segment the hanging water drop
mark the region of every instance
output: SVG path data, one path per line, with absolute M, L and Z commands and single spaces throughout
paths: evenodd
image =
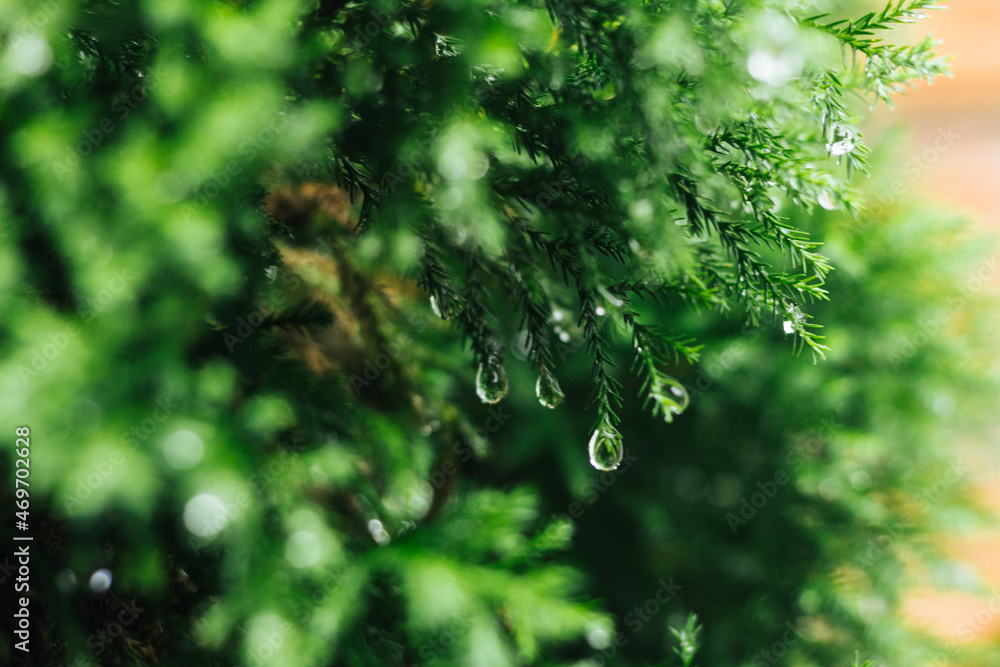
M 508 381 L 502 361 L 497 357 L 491 356 L 479 366 L 476 379 L 476 393 L 483 403 L 490 404 L 497 403 L 505 397 L 508 391 Z
M 831 155 L 838 157 L 849 153 L 854 147 L 854 142 L 848 139 L 845 139 L 840 141 L 828 144 L 827 149 Z
M 542 406 L 552 409 L 563 403 L 564 395 L 556 379 L 547 371 L 543 371 L 540 375 L 536 383 L 536 394 Z
M 687 408 L 690 402 L 690 398 L 686 388 L 680 383 L 672 380 L 668 382 L 669 390 L 675 399 L 676 405 L 673 409 L 674 414 L 680 414 Z
M 430 295 L 430 306 L 435 315 L 441 319 L 446 321 L 454 319 L 459 313 L 460 307 L 458 303 L 446 294 L 439 295 L 441 296 Z
M 618 468 L 623 458 L 623 446 L 620 434 L 611 427 L 600 427 L 592 434 L 588 446 L 590 462 L 593 467 L 602 471 L 612 471 Z
M 821 207 L 827 210 L 834 210 L 836 207 L 836 203 L 831 193 L 827 190 L 823 190 L 817 197 L 817 201 Z
M 653 414 L 661 413 L 665 422 L 671 423 L 674 417 L 680 414 L 688 407 L 690 400 L 688 392 L 681 383 L 671 378 L 665 378 L 660 380 L 655 384 L 650 396 L 655 401 L 657 406 Z
M 832 156 L 839 157 L 851 152 L 856 147 L 858 136 L 855 130 L 850 127 L 841 125 L 834 128 L 833 137 L 835 140 L 827 144 L 826 149 Z
M 430 299 L 430 305 L 432 310 L 437 317 L 441 319 L 447 319 L 442 312 L 439 306 L 437 298 L 433 295 L 431 295 L 429 301 Z

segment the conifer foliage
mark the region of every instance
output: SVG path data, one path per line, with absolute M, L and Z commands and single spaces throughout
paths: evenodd
M 650 422 L 673 423 L 692 403 L 686 368 L 698 362 L 713 331 L 686 325 L 693 313 L 721 313 L 738 326 L 777 328 L 787 346 L 822 360 L 828 346 L 811 316 L 833 267 L 807 229 L 817 208 L 860 214 L 849 180 L 868 171 L 868 150 L 856 125 L 857 99 L 886 103 L 905 85 L 946 71 L 929 38 L 909 47 L 883 41 L 888 30 L 937 7 L 929 0 L 898 0 L 858 19 L 839 3 L 778 0 L 579 0 L 163 1 L 43 0 L 0 7 L 0 275 L 3 424 L 31 427 L 32 654 L 21 655 L 5 632 L 2 651 L 32 664 L 365 665 L 550 664 L 646 656 L 589 587 L 600 570 L 558 555 L 573 545 L 574 519 L 550 511 L 552 496 L 494 465 L 494 440 L 530 432 L 532 418 L 506 412 L 526 384 L 540 413 L 564 411 L 587 424 L 572 450 L 598 470 L 574 468 L 551 446 L 555 478 L 621 471 L 629 447 L 620 416 L 635 402 Z M 688 589 L 661 624 L 666 664 L 696 665 L 702 633 L 692 610 L 712 633 L 713 603 Z M 13 498 L 11 457 L 4 457 L 1 487 Z

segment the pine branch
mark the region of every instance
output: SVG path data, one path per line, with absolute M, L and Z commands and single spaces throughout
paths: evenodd
M 520 305 L 522 316 L 520 327 L 527 331 L 526 350 L 529 361 L 536 365 L 542 374 L 550 374 L 554 368 L 554 355 L 552 351 L 549 322 L 552 311 L 552 305 L 539 280 L 532 259 L 531 236 L 522 220 L 512 218 L 511 222 L 520 233 L 513 236 L 513 251 L 507 255 L 511 266 L 510 276 L 516 300 Z
M 814 275 L 771 273 L 769 264 L 761 259 L 759 254 L 750 247 L 754 245 L 770 247 L 770 237 L 739 222 L 723 221 L 719 213 L 702 204 L 697 194 L 696 184 L 689 178 L 675 173 L 671 180 L 676 193 L 686 211 L 688 220 L 697 234 L 706 234 L 713 230 L 721 242 L 736 269 L 736 283 L 729 286 L 733 297 L 748 304 L 756 312 L 779 312 L 782 299 L 826 299 L 828 294 L 821 287 L 823 274 L 830 269 L 825 261 L 812 256 L 808 243 L 786 234 L 782 242 L 796 249 L 802 259 L 813 262 Z
M 887 45 L 874 33 L 902 24 L 913 23 L 927 17 L 925 10 L 943 9 L 939 0 L 898 0 L 889 2 L 880 12 L 871 12 L 854 21 L 840 20 L 827 23 L 821 23 L 828 13 L 803 19 L 802 24 L 825 32 L 836 38 L 844 48 L 850 50 L 855 58 L 857 54 L 865 55 L 863 89 L 891 107 L 891 95 L 901 91 L 903 85 L 915 79 L 928 80 L 948 72 L 945 58 L 936 56 L 931 49 L 938 43 L 927 37 L 916 45 L 899 47 Z
M 271 314 L 265 317 L 260 328 L 281 328 L 291 330 L 297 330 L 302 333 L 319 331 L 333 324 L 334 316 L 328 305 L 313 299 L 307 298 L 279 313 Z
M 671 627 L 670 632 L 677 644 L 673 649 L 674 653 L 679 659 L 682 667 L 693 667 L 693 663 L 695 655 L 700 647 L 701 639 L 700 635 L 703 629 L 697 622 L 697 616 L 692 612 L 688 617 L 685 626 L 679 630 Z
M 423 261 L 422 270 L 417 279 L 418 285 L 429 293 L 431 301 L 431 306 L 437 316 L 444 320 L 451 320 L 456 318 L 464 308 L 461 297 L 451 280 L 451 274 L 441 261 L 439 250 L 435 242 L 431 237 L 431 231 L 429 227 L 425 227 L 422 234 L 423 250 Z
M 482 257 L 475 251 L 470 251 L 468 260 L 466 281 L 460 292 L 463 305 L 456 318 L 463 330 L 463 338 L 468 341 L 472 350 L 474 363 L 480 367 L 489 366 L 496 369 L 499 374 L 503 372 L 503 350 L 498 334 L 491 323 L 494 317 L 488 303 L 490 298 L 482 279 L 489 271 Z
M 596 430 L 604 428 L 617 432 L 615 428 L 620 421 L 614 409 L 621 406 L 622 400 L 620 393 L 621 383 L 610 375 L 608 369 L 616 367 L 608 351 L 608 345 L 601 333 L 603 326 L 602 316 L 598 314 L 598 307 L 593 290 L 583 288 L 579 290 L 580 310 L 579 325 L 586 341 L 586 353 L 593 357 L 591 380 L 593 386 L 592 395 L 587 404 L 587 408 L 596 407 L 597 411 Z
M 868 150 L 862 140 L 859 130 L 855 127 L 854 118 L 844 100 L 845 93 L 848 89 L 833 72 L 825 71 L 812 76 L 809 88 L 809 108 L 819 112 L 821 118 L 823 138 L 827 146 L 827 153 L 831 155 L 835 153 L 838 161 L 845 160 L 848 177 L 856 170 L 866 174 L 870 171 L 867 159 Z

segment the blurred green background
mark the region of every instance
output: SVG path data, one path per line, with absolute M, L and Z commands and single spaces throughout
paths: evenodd
M 845 140 L 820 112 L 836 95 L 818 101 L 800 88 L 814 72 L 842 72 L 847 91 L 871 84 L 806 18 L 825 11 L 858 16 L 857 4 L 696 0 L 658 4 L 587 2 L 123 2 L 50 0 L 0 8 L 0 389 L 3 424 L 12 445 L 0 459 L 4 598 L 13 598 L 15 427 L 30 426 L 31 655 L 18 651 L 12 630 L 0 642 L 4 665 L 548 665 L 847 666 L 855 655 L 887 665 L 994 664 L 998 654 L 988 643 L 966 648 L 922 631 L 900 611 L 914 586 L 963 591 L 989 609 L 989 583 L 941 549 L 941 534 L 977 530 L 991 521 L 970 487 L 993 462 L 989 443 L 995 387 L 995 239 L 962 216 L 922 200 L 906 168 L 904 138 L 881 132 L 864 179 L 865 148 L 852 145 L 838 161 L 824 140 Z M 779 181 L 754 194 L 817 241 L 835 268 L 825 283 L 831 300 L 800 304 L 823 329 L 826 360 L 796 353 L 798 312 L 750 324 L 748 303 L 722 297 L 709 309 L 682 294 L 707 259 L 670 178 L 683 173 L 704 189 L 703 201 L 737 218 L 743 203 L 725 178 L 739 173 L 750 190 L 769 175 L 726 170 L 703 142 L 730 126 L 744 129 Z M 669 364 L 691 403 L 669 423 L 648 413 L 640 380 L 629 373 L 634 344 L 625 321 L 604 328 L 610 373 L 621 382 L 623 464 L 611 472 L 590 467 L 592 350 L 579 291 L 558 273 L 567 264 L 598 278 L 599 316 L 618 321 L 624 311 L 611 283 L 661 278 L 677 292 L 629 301 L 635 316 L 703 345 L 698 362 Z M 582 240 L 546 264 L 523 262 L 515 203 L 538 229 Z M 565 402 L 553 411 L 539 404 L 531 327 L 543 329 Z M 477 368 L 494 343 L 503 348 L 509 394 L 493 406 L 477 398 Z M 636 262 L 619 266 L 575 252 L 599 237 L 595 225 L 635 242 Z M 674 652 L 691 613 L 702 626 L 694 659 Z M 777 272 L 796 268 L 779 250 L 760 250 Z M 844 119 L 868 108 L 851 97 Z

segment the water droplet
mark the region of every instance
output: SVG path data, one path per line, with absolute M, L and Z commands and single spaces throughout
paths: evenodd
M 830 154 L 837 157 L 842 156 L 850 152 L 854 147 L 854 142 L 847 139 L 828 144 L 827 148 Z
M 674 416 L 681 414 L 688 406 L 690 402 L 689 394 L 682 384 L 672 379 L 667 378 L 657 383 L 651 392 L 650 396 L 656 403 L 664 418 L 667 423 L 672 422 Z
M 794 323 L 790 320 L 785 320 L 783 323 L 783 329 L 786 334 L 792 334 L 794 331 Z
M 542 372 L 539 377 L 536 383 L 536 394 L 542 406 L 552 409 L 563 403 L 564 395 L 556 379 L 549 372 Z
M 599 306 L 595 309 L 595 314 L 600 317 L 605 315 L 606 311 L 603 307 Z
M 497 403 L 505 397 L 508 391 L 508 382 L 505 370 L 501 360 L 497 357 L 491 356 L 478 368 L 476 380 L 476 393 L 483 403 L 492 404 Z
M 564 343 L 568 343 L 569 342 L 571 337 L 566 331 L 559 333 L 559 337 L 560 341 Z
M 612 428 L 604 426 L 595 430 L 590 439 L 588 446 L 590 462 L 593 467 L 602 471 L 612 471 L 618 468 L 623 458 L 623 446 L 620 434 Z
M 832 156 L 839 157 L 851 152 L 857 144 L 857 133 L 853 128 L 841 125 L 836 127 L 833 132 L 833 137 L 835 140 L 827 144 L 826 149 Z
M 429 300 L 431 308 L 434 314 L 439 318 L 446 321 L 451 320 L 457 313 L 457 308 L 454 302 L 446 298 L 438 299 L 435 295 L 431 295 Z
M 690 402 L 690 398 L 688 393 L 684 386 L 678 382 L 674 381 L 669 381 L 669 389 L 677 401 L 676 413 L 683 412 L 688 406 Z
M 817 200 L 818 204 L 823 208 L 827 210 L 834 210 L 836 207 L 836 203 L 831 193 L 827 190 L 824 190 L 818 195 Z
M 554 310 L 552 315 L 552 319 L 556 322 L 560 322 L 563 320 L 565 315 L 563 311 L 559 310 Z

